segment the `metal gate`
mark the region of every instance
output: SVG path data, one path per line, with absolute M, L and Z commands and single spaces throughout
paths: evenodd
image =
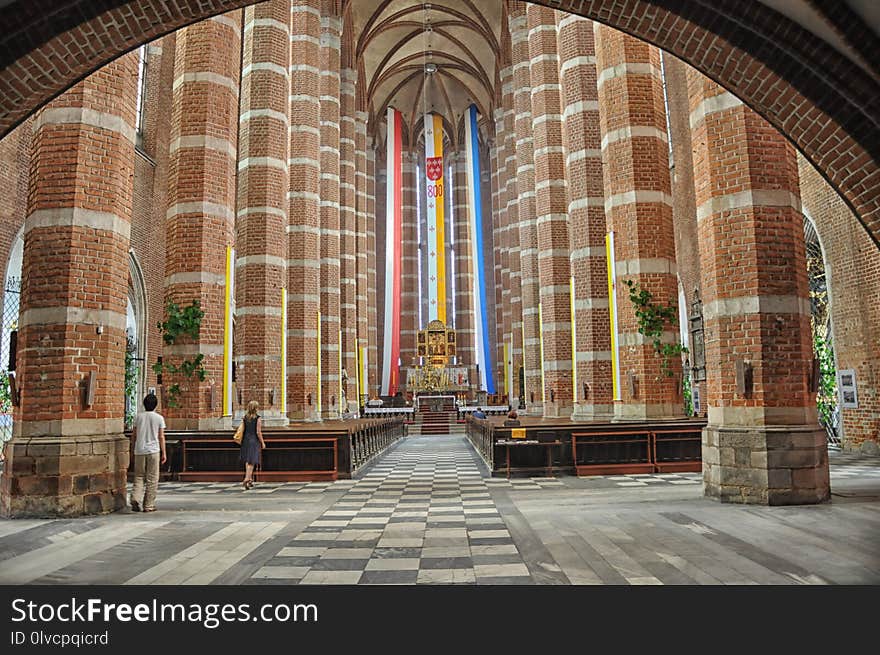
M 12 407 L 8 375 L 10 371 L 15 371 L 15 353 L 18 327 L 21 285 L 21 278 L 9 277 L 7 281 L 3 299 L 2 328 L 0 332 L 0 442 L 4 443 L 12 438 Z

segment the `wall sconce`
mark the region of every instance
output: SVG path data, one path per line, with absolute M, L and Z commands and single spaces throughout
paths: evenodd
M 531 391 L 530 394 L 530 402 L 533 403 L 534 403 L 534 391 Z
M 16 378 L 15 373 L 10 371 L 7 374 L 9 385 L 11 401 L 13 405 L 17 407 L 20 406 L 20 396 L 21 390 L 17 387 L 16 382 Z
M 96 386 L 96 371 L 89 371 L 87 378 L 85 379 L 84 394 L 84 403 L 85 407 L 91 407 L 94 403 L 94 398 Z
M 627 375 L 629 391 L 631 398 L 635 399 L 638 398 L 638 378 L 633 371 L 629 371 Z
M 555 401 L 555 392 L 551 387 L 550 392 L 550 399 L 551 403 L 554 403 Z
M 268 398 L 269 396 L 269 405 L 274 407 L 275 403 L 275 395 L 276 391 L 275 388 L 273 388 L 269 390 Z
M 214 411 L 215 407 L 215 385 L 211 384 L 208 389 L 209 403 L 210 410 Z
M 750 397 L 753 389 L 753 368 L 751 362 L 746 360 L 738 359 L 735 363 L 736 393 L 743 397 Z
M 811 393 L 815 393 L 819 391 L 819 382 L 821 375 L 820 366 L 820 362 L 818 358 L 814 357 L 812 360 L 812 364 L 809 377 L 809 390 Z
M 589 394 L 589 387 L 588 383 L 584 382 L 583 385 L 583 400 L 588 400 Z
M 331 407 L 335 407 L 336 403 L 336 398 L 335 394 L 333 395 L 331 395 Z
M 307 402 L 308 406 L 312 406 L 312 395 L 313 394 L 309 393 L 307 395 Z

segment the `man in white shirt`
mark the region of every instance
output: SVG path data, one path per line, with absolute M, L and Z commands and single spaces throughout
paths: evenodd
M 165 426 L 164 418 L 154 410 L 158 404 L 158 398 L 150 392 L 144 399 L 143 404 L 145 411 L 138 414 L 132 433 L 132 452 L 134 456 L 134 480 L 131 498 L 131 507 L 133 511 L 155 512 L 155 499 L 157 494 L 160 464 L 166 463 Z

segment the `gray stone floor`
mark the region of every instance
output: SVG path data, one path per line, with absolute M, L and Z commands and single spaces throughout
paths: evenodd
M 245 493 L 238 484 L 172 483 L 160 485 L 156 514 L 123 513 L 87 519 L 0 521 L 0 584 L 618 584 L 880 584 L 880 458 L 832 453 L 832 502 L 821 506 L 768 508 L 722 505 L 703 497 L 699 474 L 503 479 L 492 478 L 464 437 L 408 437 L 355 480 L 330 483 L 260 483 Z

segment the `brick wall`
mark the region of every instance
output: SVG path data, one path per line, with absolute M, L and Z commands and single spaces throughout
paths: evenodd
M 826 272 L 830 287 L 832 331 L 837 370 L 855 369 L 858 388 L 858 409 L 841 409 L 844 448 L 876 452 L 880 436 L 880 322 L 880 253 L 841 198 L 803 157 L 799 156 L 798 161 L 803 209 L 815 222 L 825 256 Z

